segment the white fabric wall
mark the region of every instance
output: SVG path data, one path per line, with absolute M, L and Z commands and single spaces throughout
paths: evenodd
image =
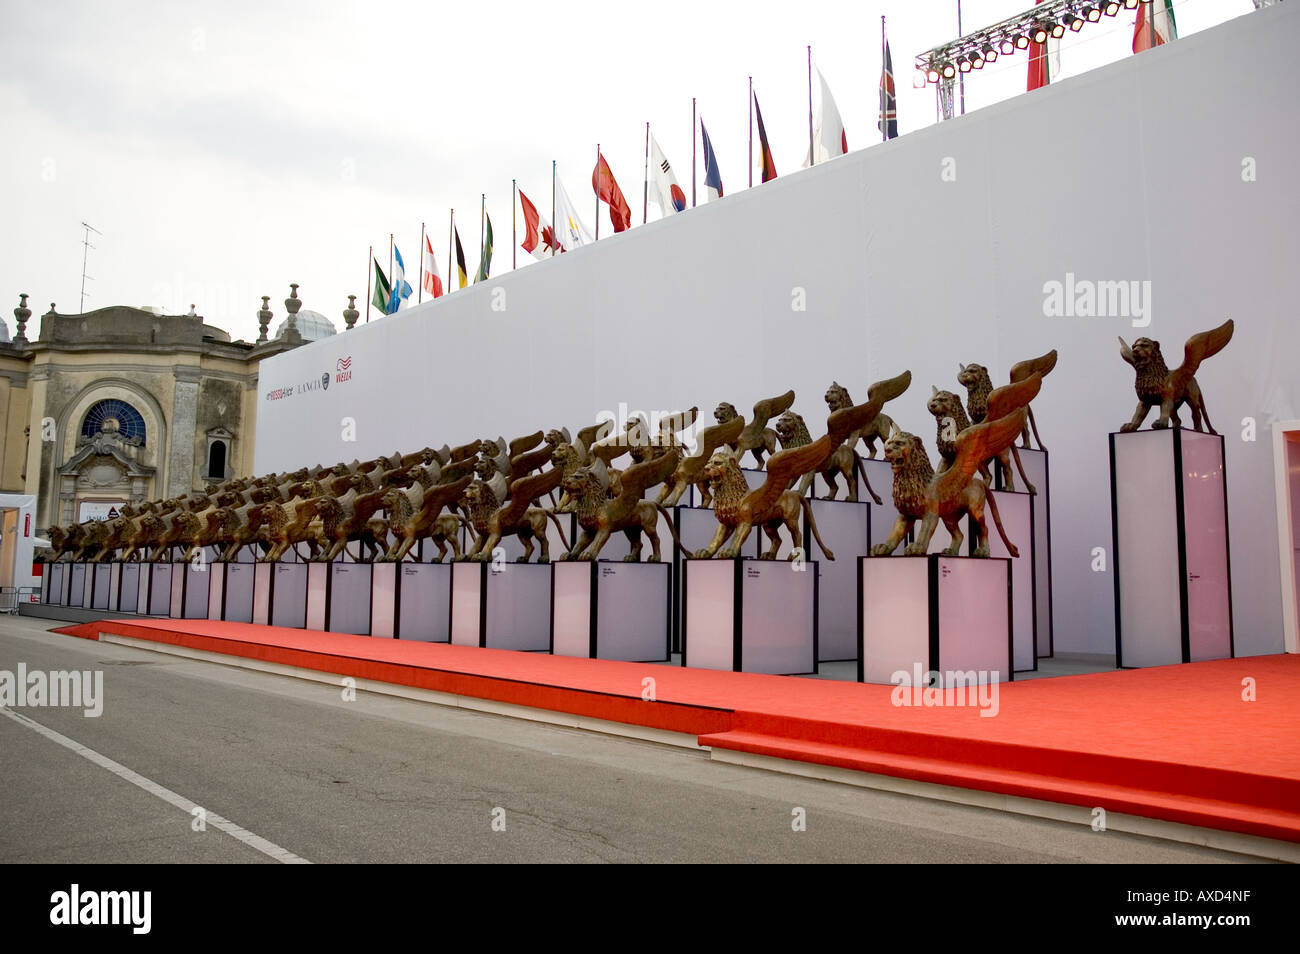
M 1300 4 L 1282 4 L 1054 86 L 625 233 L 269 360 L 262 366 L 255 461 L 257 473 L 563 425 L 576 429 L 624 403 L 650 412 L 698 404 L 705 416 L 723 399 L 747 412 L 755 399 L 795 388 L 798 409 L 815 429 L 824 426 L 823 392 L 834 378 L 864 401 L 868 383 L 911 368 L 914 388 L 887 409 L 902 426 L 931 438 L 935 427 L 924 406 L 932 384 L 956 391 L 957 362 L 984 362 L 1003 383 L 1011 363 L 1056 348 L 1061 359 L 1034 408 L 1052 459 L 1056 645 L 1062 651 L 1113 652 L 1112 578 L 1091 570 L 1093 547 L 1111 548 L 1107 435 L 1128 419 L 1135 404 L 1132 370 L 1119 357 L 1116 336 L 1157 338 L 1174 365 L 1188 336 L 1234 317 L 1237 337 L 1199 373 L 1214 425 L 1227 436 L 1235 623 L 1239 655 L 1281 651 L 1280 592 L 1269 422 L 1300 417 L 1293 269 L 1300 260 L 1300 200 L 1295 179 Z M 1152 281 L 1151 325 L 1137 330 L 1127 318 L 1045 318 L 1043 285 L 1069 272 L 1081 279 Z M 267 400 L 271 389 L 316 381 L 351 354 L 353 379 L 276 401 Z M 1262 440 L 1242 441 L 1242 420 L 1255 418 Z M 1243 158 L 1255 159 L 1258 181 L 1242 182 Z M 794 288 L 806 289 L 807 311 L 791 311 Z M 355 442 L 342 441 L 344 416 L 356 419 Z M 956 181 L 940 178 L 947 158 L 955 161 Z M 499 243 L 498 269 L 509 259 L 508 243 Z M 504 312 L 490 306 L 504 292 Z

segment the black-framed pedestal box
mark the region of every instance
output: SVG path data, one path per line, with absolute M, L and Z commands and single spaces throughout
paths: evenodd
M 1039 658 L 1037 632 L 1038 621 L 1037 602 L 1040 591 L 1036 584 L 1037 568 L 1037 541 L 1034 496 L 1024 491 L 988 490 L 987 497 L 996 502 L 1007 538 L 1017 549 L 1019 556 L 1012 557 L 996 527 L 991 506 L 986 505 L 985 516 L 991 557 L 1009 559 L 1013 598 L 1012 607 L 1013 653 L 1014 672 L 1036 671 Z M 968 539 L 969 552 L 973 555 L 976 541 L 972 534 Z
M 308 570 L 314 566 L 323 569 L 325 565 L 299 562 L 277 562 L 272 564 L 258 564 L 270 569 L 267 616 L 268 625 L 292 628 L 309 628 L 308 611 Z M 323 606 L 324 573 L 318 570 L 317 591 L 319 595 L 317 605 Z M 255 578 L 255 609 L 257 591 Z
M 1050 458 L 1047 450 L 1018 447 L 1017 451 L 1026 476 L 1037 492 L 1033 494 L 1034 546 L 1035 623 L 1036 654 L 1039 659 L 1054 656 L 1050 500 Z M 1006 490 L 1006 476 L 998 462 L 995 473 L 997 490 Z M 1017 470 L 1016 485 L 1021 491 L 1021 476 Z
M 568 561 L 552 564 L 551 627 L 550 651 L 556 655 L 606 659 L 634 662 L 665 662 L 670 658 L 672 562 Z
M 931 555 L 919 556 L 871 556 L 858 559 L 859 681 L 878 684 L 897 684 L 896 673 L 906 673 L 910 681 L 918 666 L 922 673 L 978 673 L 988 682 L 1013 680 L 1013 601 L 1010 559 Z
M 729 560 L 686 560 L 683 569 L 683 644 L 682 663 L 685 667 L 788 675 L 809 674 L 818 672 L 818 584 L 817 561 L 796 562 L 737 559 Z
M 450 619 L 452 563 L 422 563 L 404 562 L 398 565 L 395 628 L 393 635 L 404 640 L 447 643 L 450 639 Z
M 117 587 L 114 607 L 115 611 L 125 613 L 137 613 L 142 603 L 141 594 L 142 580 L 148 576 L 140 562 L 125 562 L 118 564 Z
M 1222 436 L 1177 428 L 1110 434 L 1113 560 L 1115 599 L 1116 659 L 1118 667 L 1142 667 L 1230 657 L 1234 656 L 1224 443 Z
M 67 605 L 70 580 L 70 564 L 65 562 L 55 562 L 46 564 L 42 577 L 42 602 L 51 605 Z
M 506 563 L 495 565 L 490 562 L 467 561 L 452 564 L 450 609 L 450 642 L 455 645 L 530 651 L 548 652 L 550 648 L 550 606 L 551 564 L 523 563 Z
M 673 516 L 673 522 L 682 545 L 682 552 L 673 546 L 673 567 L 672 588 L 673 592 L 672 627 L 672 653 L 682 652 L 682 593 L 684 565 L 691 555 L 707 546 L 716 534 L 719 525 L 714 509 L 695 506 L 687 506 L 679 504 L 669 509 Z M 761 552 L 759 547 L 765 536 L 760 529 L 752 532 L 742 549 L 745 556 L 757 558 Z M 748 471 L 749 475 L 763 472 Z
M 68 586 L 68 595 L 66 605 L 77 608 L 89 608 L 89 595 L 88 591 L 90 574 L 88 572 L 88 564 L 81 562 L 70 563 L 68 570 L 69 581 Z
M 836 558 L 826 560 L 804 519 L 803 546 L 805 559 L 816 557 L 815 564 L 818 581 L 818 662 L 856 660 L 858 649 L 856 606 L 857 579 L 856 560 L 870 552 L 875 506 L 866 502 L 810 499 L 811 513 L 822 538 Z

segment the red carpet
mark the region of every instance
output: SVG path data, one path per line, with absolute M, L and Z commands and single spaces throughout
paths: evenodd
M 1275 655 L 1139 670 L 1023 681 L 999 686 L 997 716 L 981 717 L 976 707 L 895 707 L 891 687 L 551 656 L 204 620 L 109 620 L 57 630 L 90 638 L 109 633 L 363 678 L 693 734 L 700 744 L 987 791 L 1073 804 L 1300 842 L 1300 656 Z M 1242 700 L 1242 679 L 1253 678 L 1258 702 Z M 644 678 L 653 676 L 656 702 L 642 701 Z

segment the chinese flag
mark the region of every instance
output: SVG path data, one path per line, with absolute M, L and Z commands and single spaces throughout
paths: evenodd
M 616 233 L 630 228 L 631 210 L 624 196 L 616 182 L 608 165 L 602 154 L 598 154 L 598 163 L 593 171 L 592 184 L 597 197 L 608 204 L 610 217 Z

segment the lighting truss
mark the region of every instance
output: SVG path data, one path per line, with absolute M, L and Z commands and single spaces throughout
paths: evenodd
M 1067 29 L 1077 33 L 1089 24 L 1098 22 L 1105 16 L 1113 17 L 1122 9 L 1132 9 L 1145 0 L 1051 0 L 990 26 L 932 48 L 916 57 L 916 67 L 924 76 L 927 83 L 942 83 L 951 79 L 956 73 L 977 70 L 1000 55 L 1012 55 L 1016 49 L 1025 49 L 1044 42 L 1051 36 L 1060 37 Z

